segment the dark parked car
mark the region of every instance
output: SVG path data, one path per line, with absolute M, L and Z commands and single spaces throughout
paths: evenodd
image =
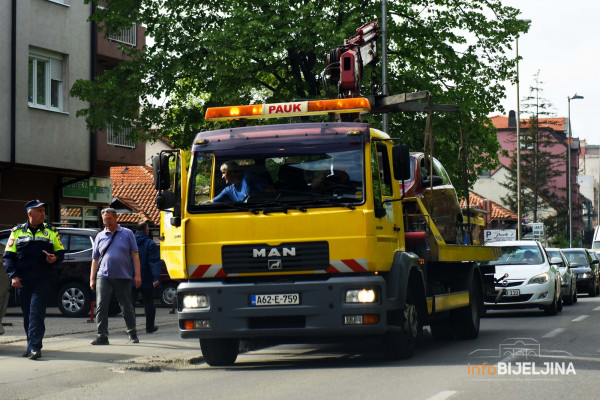
M 89 287 L 89 282 L 93 241 L 99 230 L 94 229 L 71 228 L 57 227 L 61 240 L 66 251 L 64 261 L 54 267 L 54 271 L 50 304 L 56 304 L 63 315 L 74 317 L 80 317 L 89 315 L 93 294 Z M 6 245 L 10 234 L 10 229 L 0 231 L 0 243 Z M 15 304 L 15 290 L 13 290 L 11 303 Z
M 585 248 L 567 248 L 562 250 L 569 263 L 569 266 L 576 277 L 577 288 L 578 292 L 588 292 L 589 296 L 595 296 L 600 294 L 600 280 L 598 268 L 599 261 Z

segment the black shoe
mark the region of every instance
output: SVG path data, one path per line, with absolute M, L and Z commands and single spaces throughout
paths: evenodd
M 130 334 L 129 336 L 129 340 L 133 343 L 139 343 L 139 340 L 136 334 Z
M 36 360 L 42 357 L 41 349 L 37 351 L 31 351 L 29 354 L 28 358 L 32 360 Z
M 153 326 L 152 328 L 148 329 L 146 329 L 146 332 L 149 334 L 151 334 L 157 331 L 160 328 L 157 326 Z
M 105 336 L 98 336 L 98 337 L 90 342 L 91 345 L 109 345 L 109 341 L 107 337 Z
M 22 355 L 22 357 L 26 358 L 29 357 L 30 352 L 29 351 L 25 351 Z

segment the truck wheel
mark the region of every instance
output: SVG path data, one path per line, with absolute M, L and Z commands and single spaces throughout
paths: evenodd
M 436 340 L 449 340 L 453 339 L 455 333 L 449 317 L 444 317 L 446 318 L 435 320 L 430 321 L 430 327 L 432 335 Z
M 403 311 L 401 323 L 401 332 L 395 331 L 387 332 L 384 337 L 384 353 L 386 357 L 391 360 L 407 359 L 411 357 L 418 337 L 422 331 L 422 327 L 417 308 L 409 296 L 406 302 L 405 310 Z
M 200 339 L 200 346 L 206 363 L 211 366 L 230 366 L 234 364 L 237 358 L 239 347 L 239 339 L 235 338 L 227 338 L 225 339 Z
M 480 326 L 481 306 L 482 304 L 480 287 L 478 283 L 477 275 L 473 274 L 469 291 L 469 305 L 466 307 L 450 311 L 450 318 L 457 338 L 462 340 L 469 339 L 474 339 L 478 337 Z
M 82 317 L 87 316 L 90 312 L 92 294 L 89 288 L 82 284 L 77 282 L 73 282 L 63 285 L 59 290 L 57 296 L 57 302 L 60 312 L 67 317 Z

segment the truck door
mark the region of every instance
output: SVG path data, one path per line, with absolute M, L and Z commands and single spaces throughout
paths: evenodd
M 174 159 L 171 163 L 173 165 L 171 190 L 173 194 L 174 202 L 174 206 L 164 211 L 161 217 L 161 242 L 160 246 L 161 258 L 165 261 L 169 274 L 172 279 L 188 279 L 186 259 L 186 224 L 189 220 L 185 217 L 187 186 L 187 173 L 183 151 L 172 152 Z
M 393 181 L 391 171 L 390 155 L 388 146 L 383 142 L 373 142 L 371 148 L 371 164 L 373 197 L 376 217 L 375 228 L 377 255 L 379 265 L 391 265 L 393 257 L 399 246 L 399 239 L 401 219 L 399 213 L 399 207 L 394 206 L 394 202 L 383 202 L 393 198 Z

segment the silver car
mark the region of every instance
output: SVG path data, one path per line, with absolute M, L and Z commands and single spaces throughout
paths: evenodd
M 565 256 L 559 248 L 545 248 L 549 259 L 556 257 L 563 261 L 557 266 L 562 278 L 561 289 L 561 293 L 564 304 L 571 305 L 577 302 L 577 287 L 575 275 L 569 267 L 568 262 Z

